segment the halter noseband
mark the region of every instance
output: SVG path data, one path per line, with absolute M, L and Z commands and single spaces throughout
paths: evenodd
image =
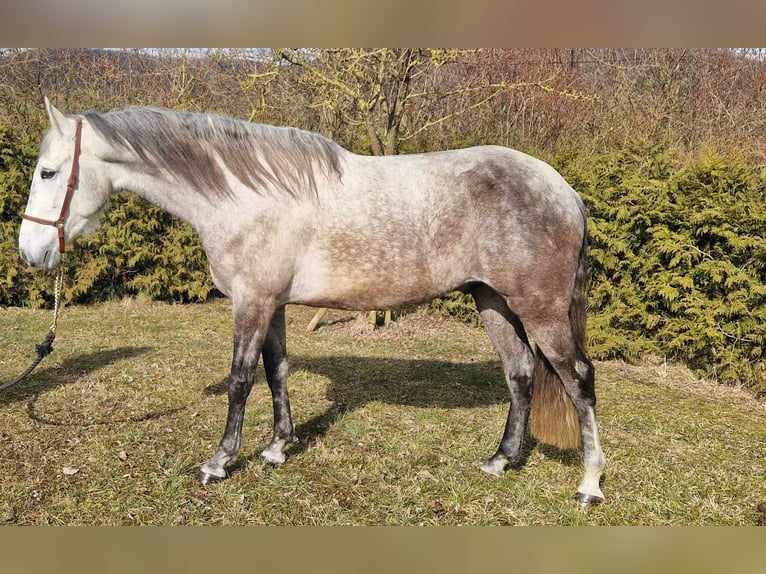
M 81 144 L 82 124 L 82 120 L 78 119 L 76 125 L 75 144 L 71 170 L 69 177 L 65 196 L 59 216 L 57 220 L 48 220 L 28 215 L 26 213 L 22 215 L 22 218 L 39 224 L 52 226 L 58 229 L 59 250 L 62 255 L 65 251 L 64 224 L 77 180 Z

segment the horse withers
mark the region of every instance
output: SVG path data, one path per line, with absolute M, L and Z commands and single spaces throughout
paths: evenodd
M 551 166 L 524 153 L 496 146 L 387 157 L 360 157 L 319 135 L 296 129 L 252 124 L 220 116 L 135 107 L 107 113 L 65 116 L 45 99 L 51 127 L 43 138 L 19 238 L 20 256 L 32 267 L 51 269 L 59 264 L 64 245 L 96 227 L 111 193 L 131 191 L 187 222 L 200 234 L 215 284 L 233 303 L 234 345 L 225 429 L 218 450 L 200 469 L 202 484 L 224 479 L 240 448 L 244 409 L 261 355 L 274 405 L 273 439 L 261 455 L 275 466 L 286 461 L 285 447 L 295 439 L 287 387 L 288 372 L 284 308 L 289 303 L 357 310 L 393 308 L 420 303 L 454 290 L 472 293 L 488 334 L 501 358 L 511 400 L 505 430 L 496 453 L 480 467 L 496 477 L 519 459 L 530 414 L 532 433 L 540 440 L 562 448 L 582 447 L 584 474 L 575 497 L 584 508 L 604 500 L 599 483 L 606 462 L 598 439 L 593 365 L 585 353 L 586 215 L 582 200 Z

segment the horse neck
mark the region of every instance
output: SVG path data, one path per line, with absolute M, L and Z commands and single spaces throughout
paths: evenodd
M 136 194 L 156 206 L 189 224 L 199 232 L 207 226 L 214 223 L 214 215 L 216 211 L 211 200 L 180 182 L 173 179 L 165 179 L 133 166 L 117 167 L 113 180 L 113 189 L 117 192 L 125 191 Z

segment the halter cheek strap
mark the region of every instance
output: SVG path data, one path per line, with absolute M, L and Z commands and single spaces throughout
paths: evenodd
M 67 185 L 66 192 L 60 213 L 57 220 L 48 220 L 24 214 L 23 213 L 22 218 L 39 224 L 52 226 L 57 228 L 59 244 L 59 250 L 62 255 L 65 251 L 65 244 L 64 229 L 65 219 L 68 212 L 77 178 L 79 167 L 79 161 L 81 145 L 82 121 L 78 119 L 76 124 L 75 145 L 71 169 Z

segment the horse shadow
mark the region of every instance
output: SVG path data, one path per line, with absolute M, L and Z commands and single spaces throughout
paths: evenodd
M 43 392 L 73 383 L 82 377 L 107 365 L 154 351 L 154 347 L 123 347 L 115 349 L 108 349 L 70 357 L 58 364 L 42 367 L 30 374 L 28 378 L 0 395 L 0 407 L 13 403 L 33 399 Z
M 305 371 L 329 379 L 326 397 L 330 404 L 329 408 L 296 426 L 297 443 L 290 446 L 287 452 L 289 456 L 298 456 L 326 434 L 341 414 L 361 408 L 371 402 L 379 402 L 410 407 L 452 409 L 485 407 L 510 403 L 510 394 L 505 383 L 500 361 L 455 362 L 444 360 L 428 360 L 343 356 L 316 357 L 290 356 L 291 372 Z M 513 468 L 522 468 L 537 446 L 546 456 L 557 459 L 566 464 L 579 462 L 577 454 L 540 444 L 528 434 L 520 460 Z M 204 389 L 206 394 L 225 394 L 228 387 L 228 377 Z M 496 424 L 499 442 L 505 420 L 504 415 Z M 259 457 L 257 452 L 241 463 L 251 462 Z

